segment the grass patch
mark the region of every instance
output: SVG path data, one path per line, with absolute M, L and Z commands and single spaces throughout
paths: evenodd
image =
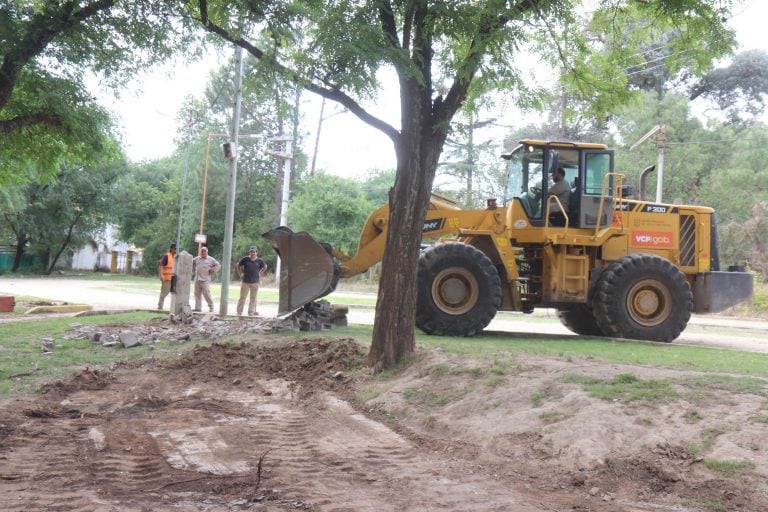
M 550 424 L 555 423 L 561 421 L 567 417 L 566 415 L 560 412 L 554 411 L 548 411 L 540 414 L 539 418 L 542 422 L 546 424 Z
M 693 506 L 714 512 L 726 512 L 727 510 L 726 506 L 721 502 L 715 500 L 711 500 L 706 498 L 698 498 L 686 500 L 687 503 Z
M 711 348 L 685 346 L 672 344 L 556 335 L 535 339 L 531 336 L 512 333 L 499 334 L 483 333 L 472 338 L 442 336 L 432 336 L 416 331 L 416 343 L 442 349 L 445 353 L 468 357 L 469 359 L 511 361 L 507 366 L 512 368 L 514 359 L 519 353 L 547 357 L 555 357 L 569 361 L 587 359 L 605 362 L 715 373 L 719 372 L 752 376 L 768 375 L 768 354 Z M 334 334 L 350 336 L 366 344 L 370 343 L 373 330 L 370 326 L 351 326 L 334 329 Z M 729 382 L 726 376 L 719 382 L 744 389 L 755 389 L 761 381 Z
M 689 421 L 692 422 L 697 422 L 702 420 L 703 419 L 703 415 L 697 410 L 693 410 L 685 413 L 684 417 Z
M 429 413 L 432 409 L 442 407 L 450 403 L 458 400 L 464 397 L 468 391 L 467 389 L 444 389 L 438 392 L 420 387 L 408 387 L 403 390 L 402 394 L 405 400 L 410 404 L 419 407 L 424 413 Z
M 540 407 L 544 401 L 548 399 L 551 395 L 548 391 L 544 390 L 545 391 L 536 391 L 530 395 L 530 399 L 534 407 Z
M 716 372 L 760 376 L 768 374 L 768 354 L 700 347 L 682 346 L 673 344 L 554 335 L 547 337 L 537 335 L 508 333 L 501 334 L 483 333 L 472 338 L 427 336 L 417 332 L 417 343 L 443 348 L 445 352 L 473 358 L 485 358 L 503 355 L 527 354 L 561 358 L 567 360 L 590 359 L 605 362 L 658 367 L 707 372 Z
M 491 375 L 484 382 L 486 386 L 491 387 L 496 387 L 504 383 L 505 381 L 505 377 L 501 375 Z
M 38 388 L 42 383 L 62 379 L 78 369 L 88 366 L 108 365 L 116 361 L 144 359 L 151 356 L 158 357 L 177 354 L 180 348 L 163 343 L 158 343 L 147 346 L 142 345 L 128 349 L 95 345 L 88 340 L 66 340 L 62 336 L 71 329 L 71 324 L 94 325 L 120 325 L 128 328 L 134 324 L 142 324 L 152 319 L 157 318 L 157 314 L 145 312 L 133 312 L 110 315 L 87 316 L 75 318 L 71 317 L 31 321 L 10 322 L 0 325 L 0 398 L 13 394 L 30 392 Z M 45 337 L 55 339 L 56 345 L 52 353 L 43 356 L 40 340 Z M 31 371 L 31 375 L 14 378 L 10 375 Z M 185 349 L 205 340 L 185 344 Z
M 689 452 L 694 458 L 699 457 L 714 444 L 715 439 L 726 432 L 724 428 L 715 426 L 704 429 L 702 433 L 702 439 L 700 443 L 693 442 L 689 444 L 688 449 Z
M 451 373 L 451 368 L 448 364 L 444 363 L 439 363 L 430 367 L 430 371 L 433 376 L 440 378 L 445 376 Z
M 704 461 L 705 466 L 714 471 L 730 475 L 733 475 L 753 469 L 755 466 L 754 462 L 741 460 L 726 460 L 710 458 L 706 458 Z
M 632 374 L 618 374 L 608 381 L 574 374 L 568 374 L 563 377 L 563 382 L 577 383 L 582 385 L 584 389 L 594 397 L 609 401 L 620 401 L 624 403 L 655 403 L 661 401 L 670 400 L 677 397 L 677 393 L 673 388 L 670 381 L 662 379 L 655 379 L 643 380 Z
M 764 397 L 768 396 L 768 388 L 764 379 L 749 377 L 743 377 L 724 375 L 699 375 L 695 376 L 690 376 L 680 379 L 678 382 L 688 387 L 716 391 L 725 391 L 736 394 L 751 394 Z

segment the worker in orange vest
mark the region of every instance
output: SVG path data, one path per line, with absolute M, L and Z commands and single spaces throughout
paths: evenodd
M 164 300 L 171 290 L 171 285 L 174 272 L 174 257 L 176 253 L 176 243 L 171 243 L 169 250 L 161 259 L 159 263 L 159 274 L 161 281 L 161 290 L 157 309 L 162 311 Z

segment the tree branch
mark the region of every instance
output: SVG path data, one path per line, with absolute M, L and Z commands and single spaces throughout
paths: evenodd
M 62 119 L 56 114 L 44 111 L 24 116 L 18 116 L 14 118 L 6 120 L 0 120 L 0 134 L 6 134 L 20 129 L 26 126 L 41 124 L 51 126 L 62 126 Z
M 10 49 L 6 49 L 0 67 L 0 108 L 6 105 L 9 100 L 21 70 L 34 57 L 41 53 L 54 38 L 102 11 L 112 8 L 118 0 L 97 0 L 77 10 L 77 2 L 70 0 L 58 6 L 56 2 L 46 2 L 46 6 L 56 6 L 56 9 L 44 9 L 33 16 L 29 21 L 27 32 L 14 43 Z
M 435 106 L 433 117 L 436 123 L 444 123 L 450 121 L 465 100 L 473 78 L 477 71 L 484 55 L 489 42 L 489 35 L 502 28 L 510 21 L 531 11 L 537 10 L 543 0 L 524 0 L 513 5 L 512 11 L 507 14 L 499 14 L 499 10 L 492 5 L 488 5 L 478 23 L 476 31 L 464 61 L 458 66 L 455 79 L 441 104 Z
M 323 87 L 303 79 L 298 73 L 281 64 L 277 60 L 249 42 L 231 33 L 226 29 L 211 21 L 208 15 L 208 0 L 198 0 L 201 24 L 205 30 L 217 35 L 223 39 L 244 49 L 259 60 L 266 63 L 287 79 L 292 81 L 307 90 L 342 105 L 364 122 L 384 133 L 395 143 L 399 140 L 400 135 L 399 131 L 389 124 L 367 112 L 362 106 L 349 96 L 334 86 Z
M 379 5 L 379 18 L 384 32 L 392 48 L 400 49 L 401 47 L 398 39 L 392 4 L 387 0 L 380 0 Z

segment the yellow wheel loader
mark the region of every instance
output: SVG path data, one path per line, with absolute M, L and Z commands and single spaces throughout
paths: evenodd
M 536 307 L 556 308 L 564 326 L 577 334 L 671 342 L 684 330 L 692 313 L 716 313 L 752 297 L 753 277 L 748 271 L 721 272 L 719 264 L 716 216 L 713 209 L 701 206 L 661 204 L 632 198 L 623 175 L 613 172 L 615 154 L 603 144 L 523 140 L 514 150 L 501 156 L 509 161 L 506 189 L 502 204 L 487 199 L 484 210 L 463 210 L 446 198 L 432 194 L 423 228 L 424 238 L 442 237 L 422 251 L 419 262 L 416 325 L 425 332 L 438 335 L 471 336 L 483 330 L 499 311 L 532 312 Z M 307 233 L 295 233 L 281 226 L 264 234 L 282 259 L 279 314 L 285 314 L 333 291 L 339 279 L 362 273 L 383 258 L 390 208 L 384 205 L 370 215 L 362 231 L 356 255 L 346 256 L 327 244 L 318 243 Z M 548 180 L 549 175 L 563 171 L 569 193 Z

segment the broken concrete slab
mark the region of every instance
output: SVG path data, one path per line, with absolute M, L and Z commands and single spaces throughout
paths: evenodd
M 125 348 L 130 348 L 137 345 L 141 344 L 135 332 L 131 331 L 122 331 L 119 336 L 120 341 Z

